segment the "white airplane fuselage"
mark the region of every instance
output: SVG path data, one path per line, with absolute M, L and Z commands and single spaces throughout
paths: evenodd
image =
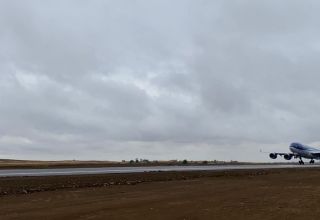
M 309 159 L 319 159 L 319 157 L 315 156 L 315 153 L 320 153 L 320 150 L 309 146 L 298 143 L 292 143 L 289 148 L 290 150 L 294 155 Z

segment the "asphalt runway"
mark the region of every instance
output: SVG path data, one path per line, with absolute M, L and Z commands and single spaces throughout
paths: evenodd
M 74 175 L 97 174 L 127 173 L 151 172 L 164 171 L 208 171 L 239 170 L 262 169 L 270 169 L 293 168 L 319 168 L 320 165 L 305 165 L 289 164 L 273 165 L 228 165 L 194 166 L 162 166 L 140 167 L 115 167 L 93 168 L 67 168 L 45 169 L 12 169 L 0 170 L 0 177 L 28 176 L 46 176 L 69 175 Z

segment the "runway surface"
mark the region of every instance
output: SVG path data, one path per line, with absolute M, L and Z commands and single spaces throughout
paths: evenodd
M 0 170 L 0 177 L 26 176 L 46 176 L 69 175 L 74 175 L 97 174 L 125 173 L 153 172 L 162 171 L 212 171 L 235 170 L 263 169 L 269 169 L 292 168 L 313 168 L 320 167 L 320 165 L 303 165 L 287 164 L 285 165 L 228 165 L 194 166 L 163 166 L 141 167 L 116 167 L 94 168 L 69 168 L 47 169 L 14 169 Z

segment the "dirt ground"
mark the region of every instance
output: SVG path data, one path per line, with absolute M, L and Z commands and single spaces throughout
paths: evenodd
M 0 198 L 0 220 L 15 219 L 31 219 L 35 220 L 52 219 L 66 220 L 75 219 L 218 219 L 319 219 L 320 213 L 320 168 L 310 169 L 293 169 L 253 171 L 205 172 L 167 172 L 132 174 L 53 177 L 0 178 L 0 187 L 2 194 Z

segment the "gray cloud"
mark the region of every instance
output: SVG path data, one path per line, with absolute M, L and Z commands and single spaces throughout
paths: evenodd
M 237 1 L 148 1 L 144 0 L 126 1 L 32 1 L 24 2 L 18 1 L 0 1 L 0 157 L 39 159 L 123 159 L 146 157 L 153 159 L 213 159 L 262 161 L 268 159 L 259 153 L 259 149 L 285 151 L 289 141 L 299 141 L 316 145 L 319 141 L 320 120 L 318 116 L 320 108 L 318 98 L 320 91 L 318 84 L 320 63 L 317 58 L 320 51 L 319 30 L 319 3 L 315 1 L 256 2 L 243 0 Z

